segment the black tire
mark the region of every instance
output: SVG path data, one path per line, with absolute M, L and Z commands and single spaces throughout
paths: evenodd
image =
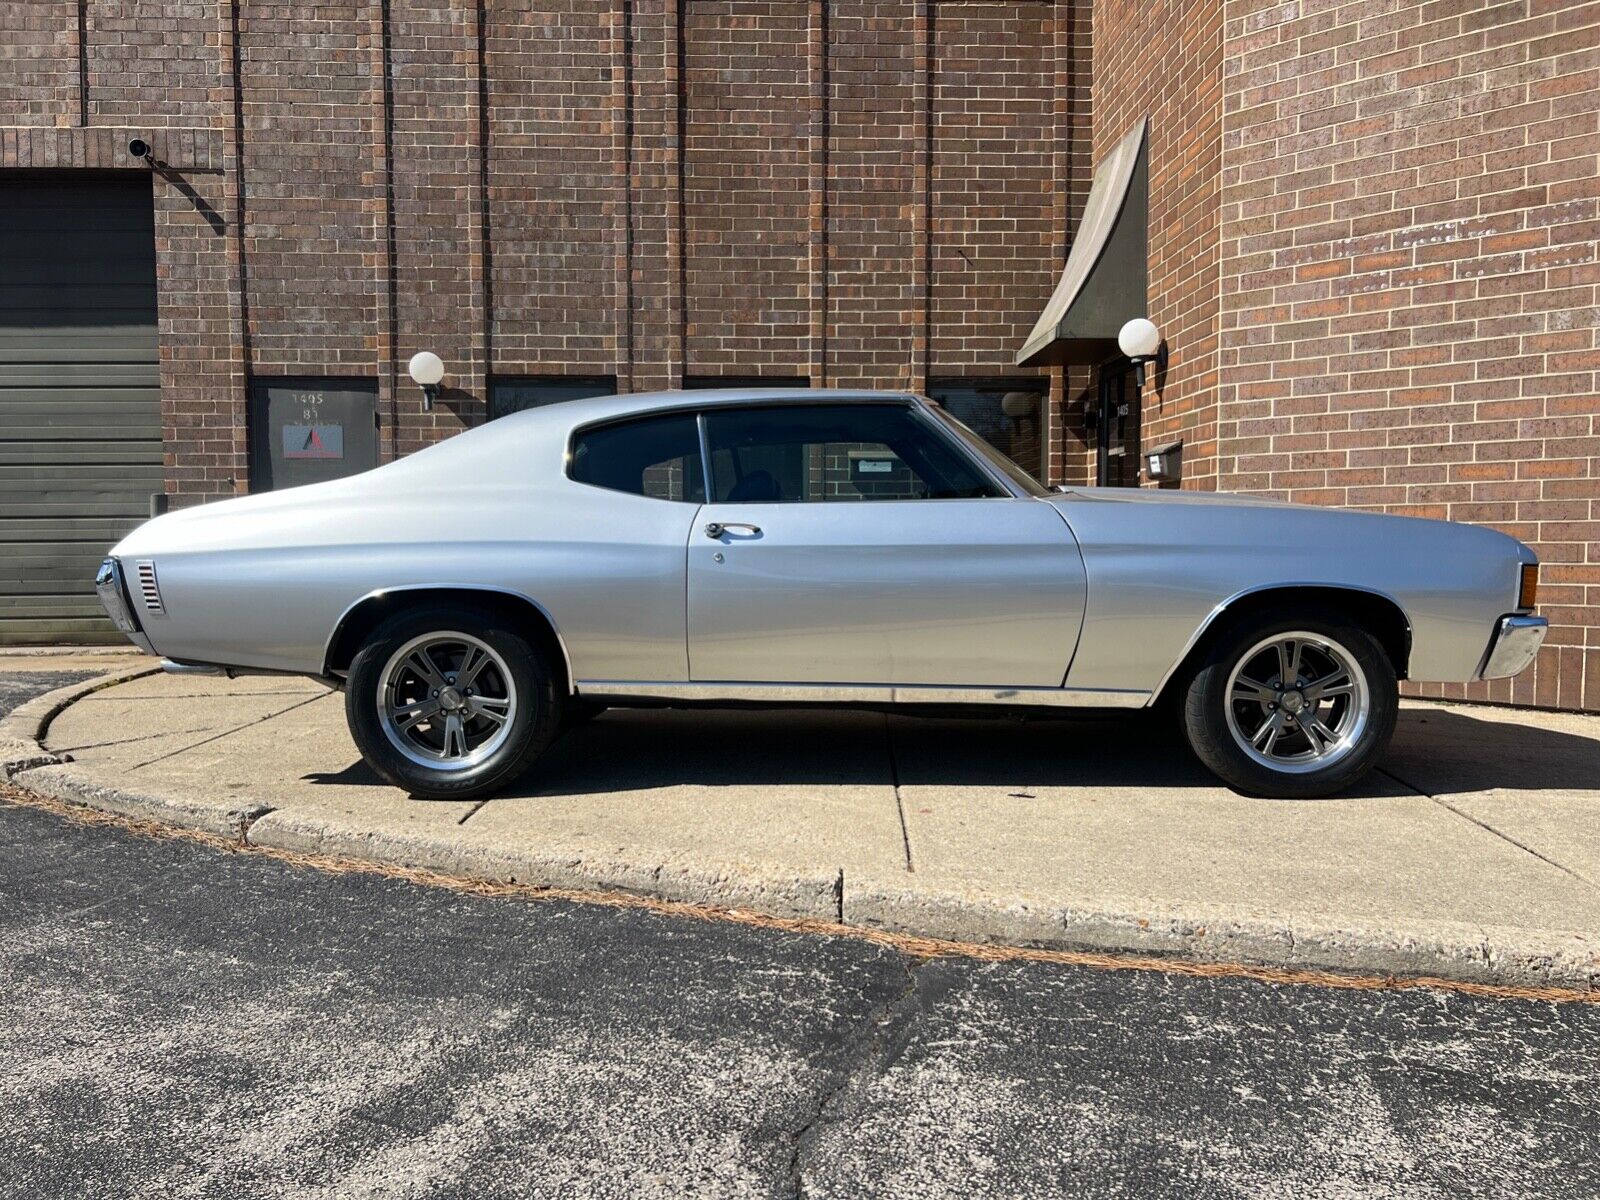
M 353 660 L 345 691 L 347 724 L 364 760 L 381 778 L 421 799 L 469 799 L 490 795 L 523 775 L 549 746 L 561 726 L 563 699 L 556 686 L 556 675 L 540 645 L 493 613 L 463 605 L 431 605 L 401 612 L 387 619 L 368 637 Z M 466 727 L 461 766 L 433 765 L 416 760 L 427 755 L 420 745 L 431 739 L 450 749 L 432 721 L 418 721 L 416 733 L 402 732 L 382 715 L 379 706 L 390 698 L 391 681 L 386 676 L 399 667 L 394 661 L 399 651 L 420 638 L 453 634 L 467 635 L 493 652 L 481 669 L 484 692 L 496 691 L 512 698 L 508 728 L 498 745 L 491 746 L 500 729 L 485 716 L 472 717 L 464 708 L 456 710 Z M 450 669 L 451 641 L 422 646 L 444 660 L 435 664 L 441 673 Z M 428 688 L 418 672 L 413 671 L 394 687 Z M 425 692 L 396 693 L 396 702 L 414 695 L 417 703 L 427 703 Z M 446 690 L 453 703 L 471 705 L 451 688 Z M 482 729 L 477 749 L 471 749 L 472 729 Z M 477 703 L 495 703 L 484 694 Z
M 1396 673 L 1382 645 L 1370 632 L 1337 610 L 1318 608 L 1253 616 L 1232 622 L 1219 633 L 1183 695 L 1183 724 L 1188 741 L 1201 762 L 1228 784 L 1246 794 L 1282 798 L 1325 797 L 1351 787 L 1371 770 L 1389 746 L 1399 709 Z M 1279 689 L 1283 664 L 1298 657 L 1306 668 L 1299 679 L 1320 672 L 1320 679 L 1336 679 L 1343 662 L 1354 666 L 1349 693 L 1341 695 L 1339 682 L 1326 685 L 1327 697 L 1316 687 Z M 1274 638 L 1287 642 L 1286 657 L 1279 657 L 1276 644 L 1260 648 Z M 1343 735 L 1336 741 L 1323 741 L 1324 731 Z M 1242 743 L 1260 739 L 1253 752 Z M 1311 635 L 1302 640 L 1285 637 L 1296 633 Z M 1236 668 L 1241 676 L 1229 694 Z

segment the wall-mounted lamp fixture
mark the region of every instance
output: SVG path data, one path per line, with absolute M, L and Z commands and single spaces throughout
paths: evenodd
M 431 411 L 439 393 L 439 386 L 444 376 L 444 363 L 435 353 L 423 351 L 413 355 L 409 361 L 409 373 L 414 382 L 421 387 L 424 399 L 423 407 L 424 411 Z
M 1138 385 L 1143 388 L 1145 381 L 1145 365 L 1160 358 L 1162 336 L 1158 327 L 1147 318 L 1136 318 L 1124 323 L 1118 334 L 1118 347 L 1134 366 Z
M 131 157 L 142 160 L 149 165 L 154 166 L 153 152 L 149 144 L 141 138 L 132 138 L 127 145 L 127 151 Z
M 1035 394 L 1027 391 L 1013 391 L 1003 394 L 1001 401 L 1001 408 L 1004 415 L 1013 418 L 1021 418 L 1033 414 L 1037 404 L 1037 398 Z

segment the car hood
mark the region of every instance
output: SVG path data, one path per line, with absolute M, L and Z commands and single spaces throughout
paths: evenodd
M 1293 509 L 1331 511 L 1321 506 L 1298 504 L 1267 498 L 1220 492 L 1132 487 L 1074 487 L 1048 498 L 1050 502 L 1062 507 L 1084 501 L 1127 504 L 1185 506 L 1194 505 L 1215 507 Z
M 1136 488 L 1083 487 L 1046 497 L 1078 535 L 1114 545 L 1128 529 L 1161 530 L 1192 550 L 1245 544 L 1261 550 L 1279 544 L 1303 544 L 1308 538 L 1330 538 L 1367 546 L 1380 553 L 1403 553 L 1404 546 L 1448 545 L 1466 553 L 1506 554 L 1525 563 L 1538 562 L 1532 551 L 1517 539 L 1493 529 L 1442 520 L 1321 505 L 1296 504 L 1272 499 L 1227 493 Z

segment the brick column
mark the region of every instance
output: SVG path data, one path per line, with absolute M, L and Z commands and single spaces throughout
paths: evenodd
M 478 7 L 442 0 L 392 0 L 391 9 L 393 223 L 396 279 L 397 452 L 405 454 L 482 421 L 486 402 L 487 357 L 482 224 Z M 430 414 L 422 412 L 422 396 L 405 372 L 410 355 L 429 349 L 445 360 L 447 375 L 441 399 Z
M 633 221 L 631 246 L 633 385 L 638 391 L 677 386 L 683 370 L 682 335 L 683 316 L 682 265 L 679 0 L 637 0 L 633 7 L 632 74 L 634 105 L 630 178 Z

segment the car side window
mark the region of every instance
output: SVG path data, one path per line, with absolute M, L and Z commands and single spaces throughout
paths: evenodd
M 907 405 L 844 404 L 782 405 L 707 410 L 706 420 L 714 496 L 718 502 L 754 503 L 948 499 L 1001 496 L 1005 493 L 941 435 L 917 417 Z
M 568 476 L 577 483 L 663 500 L 704 503 L 704 480 L 697 423 L 694 415 L 681 412 L 598 426 L 579 431 L 573 440 Z

